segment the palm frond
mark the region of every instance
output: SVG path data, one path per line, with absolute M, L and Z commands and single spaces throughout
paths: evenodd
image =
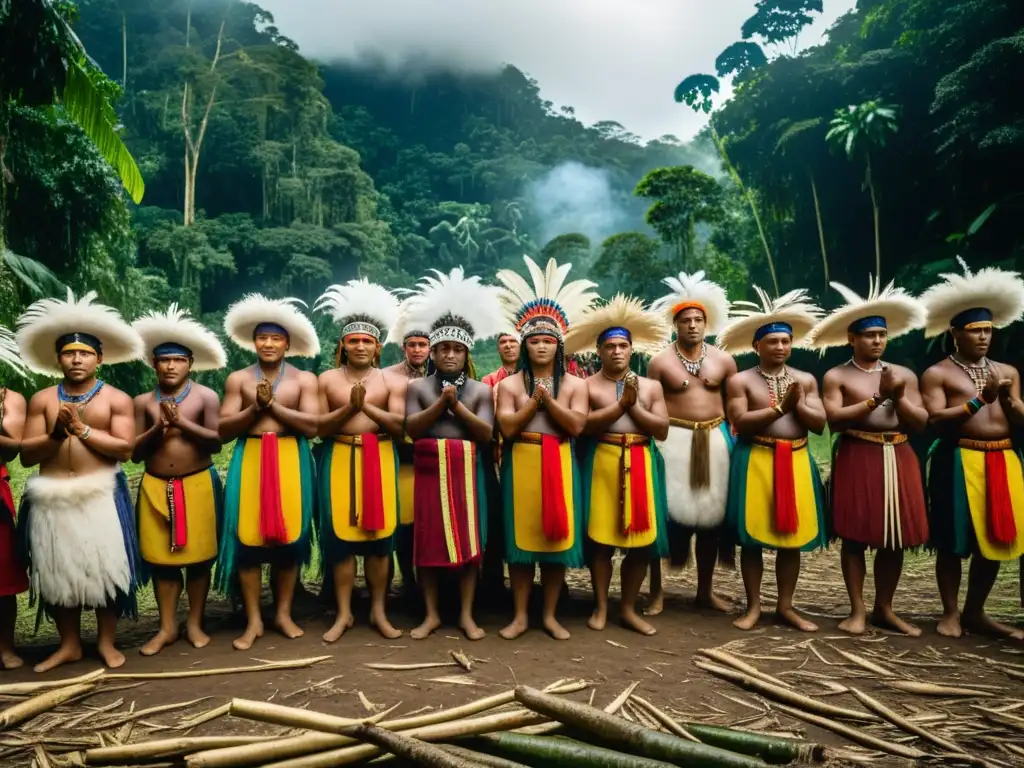
M 14 276 L 33 296 L 41 297 L 66 291 L 66 287 L 55 274 L 39 261 L 28 257 L 21 256 L 7 249 L 3 249 L 0 258 L 5 266 L 9 269 Z

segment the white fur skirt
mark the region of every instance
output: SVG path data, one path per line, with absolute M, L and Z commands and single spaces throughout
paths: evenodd
M 666 440 L 657 444 L 664 458 L 668 513 L 672 521 L 689 528 L 706 529 L 719 526 L 725 518 L 728 493 L 731 450 L 729 439 L 720 427 L 711 429 L 709 437 L 710 463 L 710 486 L 696 490 L 691 489 L 690 480 L 692 447 L 694 431 L 683 427 L 671 426 Z
M 31 560 L 31 588 L 47 605 L 63 607 L 103 607 L 112 604 L 118 594 L 127 595 L 133 593 L 133 573 L 118 512 L 116 495 L 119 491 L 116 470 L 71 477 L 51 477 L 35 475 L 28 479 L 25 492 L 30 510 L 28 537 Z

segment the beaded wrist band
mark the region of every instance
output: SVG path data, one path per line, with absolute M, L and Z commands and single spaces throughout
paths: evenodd
M 869 411 L 873 411 L 879 406 L 880 402 L 880 398 L 877 396 L 873 396 L 864 402 L 869 407 Z
M 980 411 L 985 404 L 985 403 L 980 397 L 976 397 L 971 400 L 964 403 L 964 409 L 968 414 L 973 415 Z

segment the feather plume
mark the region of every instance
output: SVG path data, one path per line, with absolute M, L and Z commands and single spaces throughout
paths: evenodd
M 337 284 L 329 286 L 314 306 L 314 311 L 327 311 L 341 327 L 351 322 L 362 320 L 375 326 L 386 338 L 379 339 L 383 343 L 394 341 L 396 337 L 390 333 L 398 321 L 401 308 L 401 303 L 396 293 L 364 278 L 350 281 L 343 285 Z
M 926 315 L 923 305 L 903 289 L 895 286 L 893 281 L 880 290 L 880 282 L 869 275 L 868 296 L 862 297 L 846 286 L 837 282 L 829 283 L 847 303 L 838 308 L 816 325 L 807 336 L 807 345 L 824 353 L 826 349 L 847 344 L 848 328 L 853 322 L 867 317 L 880 316 L 885 318 L 888 338 L 893 339 L 923 326 Z
M 193 352 L 193 370 L 198 371 L 222 369 L 227 363 L 226 353 L 216 334 L 192 318 L 187 310 L 179 308 L 176 303 L 172 303 L 165 312 L 150 312 L 137 319 L 132 325 L 144 342 L 144 358 L 148 364 L 152 365 L 152 350 L 160 344 L 169 343 L 181 344 Z
M 961 258 L 957 257 L 962 273 L 946 273 L 938 275 L 942 281 L 926 290 L 919 298 L 926 310 L 925 336 L 930 338 L 940 335 L 949 329 L 950 323 L 955 316 L 968 309 L 987 308 L 992 314 L 992 322 L 995 327 L 1002 328 L 1021 319 L 1024 314 L 1024 281 L 1018 272 L 988 266 L 974 273 Z
M 435 269 L 421 280 L 416 289 L 403 303 L 403 327 L 433 331 L 442 323 L 450 323 L 463 329 L 473 341 L 493 337 L 503 329 L 504 321 L 501 306 L 501 289 L 496 286 L 485 285 L 478 276 L 466 276 L 460 265 L 454 268 L 447 274 Z
M 588 309 L 565 337 L 565 350 L 567 355 L 573 355 L 585 351 L 595 350 L 598 338 L 606 329 L 613 327 L 624 327 L 630 331 L 634 350 L 645 353 L 652 352 L 662 343 L 668 334 L 668 327 L 661 315 L 647 310 L 640 299 L 618 294 L 605 304 Z
M 671 324 L 676 313 L 675 308 L 685 302 L 699 303 L 704 307 L 706 319 L 706 332 L 708 336 L 715 336 L 721 329 L 729 316 L 729 302 L 725 291 L 722 287 L 706 279 L 704 271 L 698 271 L 691 275 L 681 272 L 675 277 L 666 277 L 662 281 L 672 292 L 656 300 L 651 306 L 652 311 L 663 313 Z
M 285 328 L 289 335 L 289 348 L 285 356 L 316 357 L 320 351 L 320 344 L 314 327 L 309 319 L 298 307 L 307 305 L 298 298 L 271 299 L 257 293 L 250 293 L 230 306 L 224 318 L 225 331 L 231 340 L 244 350 L 253 351 L 253 333 L 258 324 L 273 323 Z
M 508 321 L 519 331 L 532 319 L 541 316 L 549 318 L 558 325 L 564 335 L 576 319 L 600 298 L 592 289 L 598 285 L 585 279 L 565 283 L 566 278 L 572 267 L 571 263 L 558 265 L 555 259 L 549 259 L 544 271 L 528 256 L 524 255 L 523 259 L 532 281 L 532 286 L 518 274 L 508 269 L 499 270 L 496 276 L 498 281 L 505 287 L 501 294 L 502 306 Z
M 20 356 L 14 334 L 7 327 L 0 326 L 0 363 L 5 363 L 18 374 L 24 376 L 27 371 L 26 367 Z
M 793 329 L 793 347 L 804 346 L 807 335 L 824 313 L 822 309 L 811 302 L 805 289 L 795 289 L 773 300 L 765 290 L 755 285 L 754 290 L 759 302 L 735 301 L 731 307 L 731 320 L 717 336 L 717 346 L 734 355 L 752 352 L 753 335 L 761 326 L 775 322 L 788 323 Z

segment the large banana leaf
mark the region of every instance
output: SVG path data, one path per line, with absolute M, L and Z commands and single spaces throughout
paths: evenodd
M 40 262 L 34 259 L 18 255 L 5 248 L 0 250 L 0 263 L 9 270 L 16 280 L 23 284 L 31 294 L 37 297 L 43 297 L 63 294 L 67 289 L 55 274 Z

